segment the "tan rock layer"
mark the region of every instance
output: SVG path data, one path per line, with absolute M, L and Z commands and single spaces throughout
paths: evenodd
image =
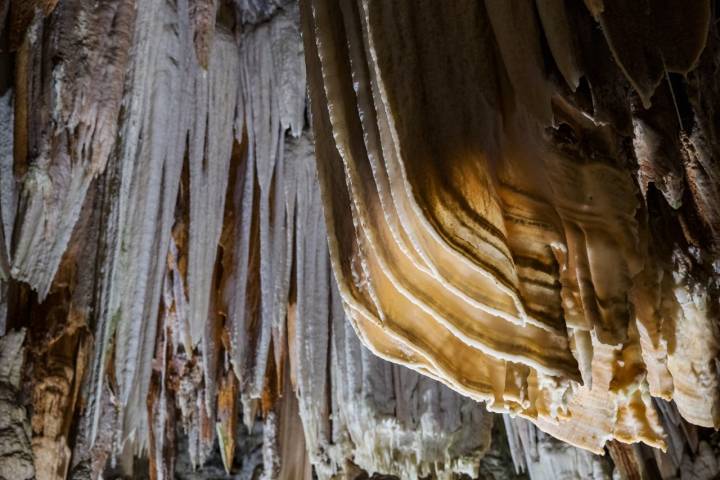
M 640 153 L 654 159 L 657 154 L 644 138 L 636 138 L 633 152 L 625 125 L 608 122 L 612 116 L 630 118 L 632 93 L 615 66 L 602 77 L 587 65 L 592 61 L 582 49 L 595 26 L 589 10 L 539 1 L 539 19 L 529 2 L 405 2 L 308 0 L 302 3 L 306 53 L 318 162 L 333 267 L 350 315 L 364 342 L 379 355 L 439 379 L 463 394 L 488 402 L 489 409 L 521 415 L 558 438 L 599 453 L 609 438 L 665 448 L 665 435 L 650 394 L 674 399 L 685 418 L 698 425 L 719 426 L 718 373 L 712 366 L 718 350 L 716 286 L 696 264 L 712 261 L 713 249 L 696 248 L 696 259 L 648 244 L 658 231 L 639 192 L 637 171 Z M 606 63 L 619 62 L 646 105 L 661 78 L 655 68 L 646 81 L 641 64 L 624 58 L 650 44 L 667 63 L 661 72 L 688 72 L 696 66 L 707 38 L 708 14 L 706 1 L 690 12 L 694 28 L 676 45 L 651 40 L 681 26 L 660 20 L 682 5 L 676 1 L 648 5 L 648 19 L 610 4 L 593 11 L 610 43 L 604 52 Z M 631 20 L 647 31 L 622 52 L 614 46 Z M 625 97 L 600 98 L 608 82 L 625 89 Z M 583 99 L 579 79 L 590 81 L 592 104 Z M 671 232 L 677 242 L 686 242 L 688 227 Z M 668 109 L 643 115 L 659 119 Z M 667 289 L 654 282 L 654 276 L 666 279 Z M 663 216 L 677 205 L 660 205 Z M 542 39 L 546 37 L 551 52 L 543 51 Z M 570 30 L 558 18 L 569 19 Z

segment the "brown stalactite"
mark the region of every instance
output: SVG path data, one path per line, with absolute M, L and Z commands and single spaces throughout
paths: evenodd
M 118 119 L 132 43 L 135 18 L 135 4 L 133 0 L 88 3 L 78 0 L 66 2 L 13 2 L 10 15 L 18 18 L 12 22 L 10 45 L 19 45 L 16 55 L 16 120 L 14 128 L 16 151 L 15 173 L 22 179 L 12 254 L 13 277 L 28 282 L 43 298 L 47 293 L 71 234 L 91 182 L 105 168 L 118 128 Z

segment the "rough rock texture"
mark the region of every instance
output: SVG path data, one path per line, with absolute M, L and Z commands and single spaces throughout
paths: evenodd
M 0 478 L 4 480 L 25 480 L 33 478 L 35 474 L 31 444 L 31 431 L 26 410 L 20 401 L 21 373 L 24 359 L 23 344 L 25 333 L 21 332 L 11 332 L 0 339 Z
M 126 73 L 128 69 L 136 13 L 134 0 L 89 2 L 80 1 L 34 1 L 10 3 L 10 45 L 17 48 L 15 59 L 14 171 L 21 178 L 11 253 L 12 277 L 26 282 L 37 291 L 41 299 L 47 295 L 92 180 L 104 170 L 115 141 Z
M 49 480 L 110 478 L 191 479 L 360 479 L 364 478 L 603 479 L 617 478 L 712 479 L 720 473 L 718 437 L 706 427 L 719 427 L 718 356 L 718 247 L 720 227 L 717 121 L 719 44 L 714 3 L 649 0 L 640 6 L 620 1 L 405 0 L 0 0 L 0 478 Z

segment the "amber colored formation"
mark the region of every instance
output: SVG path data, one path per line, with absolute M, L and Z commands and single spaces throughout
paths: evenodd
M 427 479 L 714 479 L 720 470 L 720 408 L 719 373 L 720 177 L 717 103 L 720 99 L 719 5 L 707 0 L 0 0 L 0 480 L 86 480 L 102 478 L 294 480 Z
M 673 400 L 684 420 L 703 427 L 720 427 L 720 393 L 718 389 L 717 194 L 713 112 L 702 96 L 715 90 L 716 38 L 706 47 L 711 21 L 711 2 L 614 2 L 510 1 L 397 2 L 309 0 L 303 3 L 304 34 L 318 161 L 333 266 L 347 310 L 364 343 L 382 357 L 438 379 L 460 393 L 487 403 L 488 409 L 529 419 L 544 431 L 573 445 L 600 453 L 609 439 L 666 449 L 665 433 L 651 397 Z

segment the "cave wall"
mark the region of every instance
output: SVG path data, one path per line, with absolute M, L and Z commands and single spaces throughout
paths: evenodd
M 511 1 L 507 2 L 212 0 L 0 0 L 0 475 L 6 479 L 171 478 L 363 478 L 375 474 L 409 478 L 713 478 L 718 472 L 718 394 L 717 192 L 715 114 L 717 46 L 714 2 L 650 1 L 646 10 L 619 2 Z

